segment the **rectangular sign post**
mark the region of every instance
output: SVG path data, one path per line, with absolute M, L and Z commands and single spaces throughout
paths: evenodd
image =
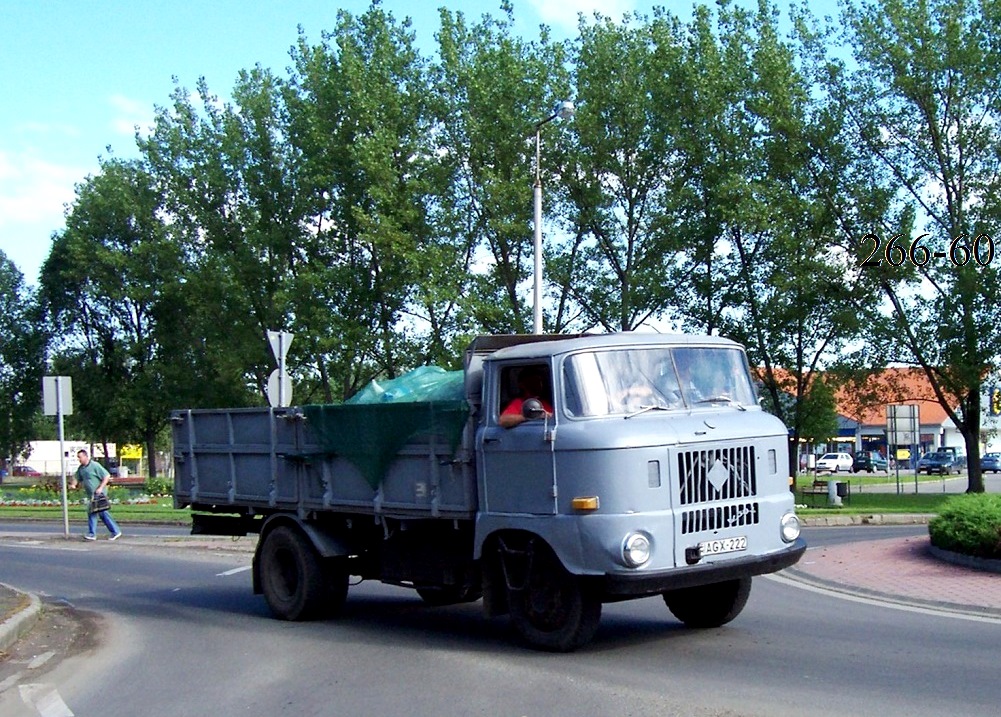
M 888 405 L 886 409 L 887 413 L 887 444 L 895 446 L 906 445 L 911 455 L 913 460 L 917 452 L 916 448 L 920 439 L 920 418 L 918 405 Z M 896 470 L 897 480 L 897 495 L 901 493 L 900 471 L 898 461 Z M 917 472 L 915 463 L 915 493 L 918 492 Z
M 72 390 L 71 377 L 65 376 L 44 376 L 43 381 L 43 406 L 45 415 L 57 415 L 61 462 L 61 496 L 64 530 L 64 536 L 69 539 L 68 503 L 64 425 L 63 416 L 72 414 Z

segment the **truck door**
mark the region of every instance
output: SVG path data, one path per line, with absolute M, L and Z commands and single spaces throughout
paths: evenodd
M 558 411 L 553 404 L 551 373 L 549 367 L 538 364 L 526 365 L 499 366 L 487 377 L 485 388 L 488 393 L 485 409 L 488 413 L 479 433 L 477 441 L 478 461 L 480 468 L 482 505 L 484 512 L 550 514 L 556 513 L 556 497 L 553 446 Z M 553 416 L 543 419 L 527 420 L 514 427 L 506 428 L 499 424 L 499 415 L 512 401 L 523 398 L 519 378 L 529 371 L 541 370 L 545 373 L 541 398 L 546 406 L 553 409 Z

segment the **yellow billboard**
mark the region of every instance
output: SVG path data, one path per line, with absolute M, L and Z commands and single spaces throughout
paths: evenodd
M 132 459 L 142 459 L 143 455 L 143 449 L 141 445 L 137 444 L 126 444 L 121 447 L 118 458 L 127 460 Z

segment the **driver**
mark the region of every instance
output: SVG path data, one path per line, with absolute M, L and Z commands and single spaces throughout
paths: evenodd
M 522 408 L 525 400 L 534 398 L 540 400 L 548 418 L 553 415 L 553 409 L 551 405 L 544 397 L 547 373 L 543 367 L 537 366 L 529 366 L 520 371 L 518 377 L 518 383 L 520 395 L 509 402 L 500 415 L 498 421 L 503 428 L 511 428 L 520 424 L 527 420 L 522 413 Z

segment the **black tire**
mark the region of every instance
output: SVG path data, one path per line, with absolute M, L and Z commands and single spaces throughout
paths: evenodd
M 750 594 L 752 579 L 748 577 L 724 582 L 670 591 L 663 594 L 664 601 L 673 615 L 687 626 L 693 628 L 710 628 L 719 627 L 730 622 L 738 616 L 745 606 Z
M 512 623 L 523 641 L 533 648 L 553 652 L 570 652 L 592 640 L 600 621 L 601 601 L 578 577 L 569 573 L 548 547 L 537 543 L 529 558 L 531 563 L 525 576 L 524 585 L 517 589 L 509 589 L 508 598 Z
M 482 597 L 482 592 L 479 587 L 465 586 L 461 587 L 451 586 L 449 587 L 429 587 L 417 588 L 416 591 L 423 601 L 430 606 L 443 606 L 476 601 Z
M 348 587 L 348 574 L 343 559 L 322 560 L 310 541 L 298 531 L 286 526 L 279 526 L 266 535 L 260 554 L 260 577 L 265 598 L 274 615 L 280 619 L 294 621 L 308 620 L 331 615 L 343 606 Z

